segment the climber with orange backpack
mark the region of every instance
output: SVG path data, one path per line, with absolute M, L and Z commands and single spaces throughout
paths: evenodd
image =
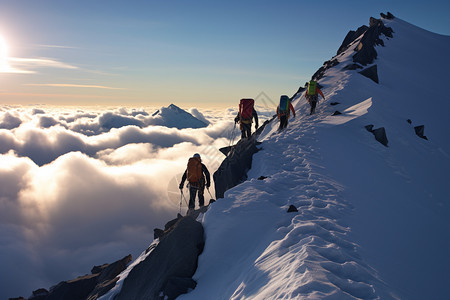
M 195 206 L 195 199 L 198 192 L 199 205 L 201 209 L 204 205 L 204 193 L 205 183 L 207 188 L 211 187 L 210 186 L 210 174 L 207 168 L 201 161 L 201 156 L 197 153 L 193 155 L 193 157 L 189 158 L 186 170 L 183 175 L 179 187 L 182 192 L 184 184 L 187 178 L 190 195 L 189 204 L 189 211 L 194 210 Z
M 320 94 L 325 101 L 325 98 L 322 92 L 317 85 L 317 81 L 311 80 L 305 84 L 306 90 L 305 94 L 304 95 L 305 97 L 308 101 L 311 107 L 310 114 L 311 116 L 315 111 L 315 110 L 318 100 L 318 94 Z
M 277 108 L 277 116 L 280 121 L 279 131 L 287 127 L 289 116 L 290 118 L 290 111 L 292 111 L 294 119 L 295 117 L 295 111 L 292 105 L 291 100 L 287 95 L 282 95 L 280 98 L 280 103 Z
M 254 108 L 254 99 L 241 99 L 239 106 L 239 111 L 235 119 L 234 118 L 235 123 L 240 123 L 241 135 L 241 139 L 247 138 L 248 140 L 251 136 L 251 131 L 252 119 L 256 120 L 255 121 L 255 130 L 258 129 L 258 116 Z

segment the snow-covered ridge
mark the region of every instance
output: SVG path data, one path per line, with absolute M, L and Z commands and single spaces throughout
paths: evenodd
M 443 299 L 450 294 L 448 283 L 450 263 L 448 259 L 450 248 L 447 233 L 450 228 L 448 219 L 450 194 L 444 182 L 450 177 L 449 142 L 445 137 L 445 117 L 439 108 L 432 116 L 422 102 L 425 94 L 411 87 L 411 82 L 424 82 L 429 73 L 440 74 L 440 64 L 443 60 L 448 65 L 449 38 L 427 33 L 399 19 L 382 20 L 394 30 L 395 38 L 382 37 L 385 47 L 376 46 L 379 83 L 362 76 L 357 69 L 343 68 L 354 63 L 352 58 L 361 36 L 335 58 L 336 62 L 326 66 L 319 81 L 327 100 L 320 102 L 317 115 L 308 116 L 308 103 L 300 93 L 295 98 L 294 105 L 298 115 L 283 132 L 278 133 L 276 120 L 265 127 L 259 138 L 262 150 L 254 155 L 252 167 L 248 174 L 248 180 L 225 193 L 225 198 L 214 203 L 202 219 L 207 239 L 203 254 L 199 258 L 199 267 L 193 278 L 199 283 L 194 290 L 178 299 Z M 386 128 L 389 144 L 385 148 L 364 128 L 368 125 Z M 433 91 L 429 96 L 434 106 L 449 111 L 442 92 Z M 428 141 L 416 136 L 413 125 L 425 124 Z M 431 64 L 423 55 L 436 48 L 443 51 Z M 294 205 L 299 212 L 286 213 L 289 205 Z M 437 76 L 437 85 L 443 85 L 445 76 Z M 426 237 L 426 245 L 418 241 Z
M 376 45 L 377 57 L 373 63 L 377 65 L 379 84 L 353 70 L 343 68 L 353 63 L 353 55 L 361 37 L 337 57 L 338 64 L 328 67 L 319 81 L 327 100 L 319 102 L 318 115 L 308 116 L 308 105 L 301 94 L 297 95 L 294 105 L 298 115 L 284 132 L 278 133 L 276 121 L 266 127 L 260 137 L 262 150 L 255 154 L 247 181 L 228 191 L 223 199 L 214 204 L 203 219 L 207 241 L 194 278 L 198 283 L 196 289 L 178 299 L 399 299 L 444 299 L 449 296 L 450 244 L 448 237 L 450 205 L 450 193 L 445 182 L 450 176 L 450 144 L 445 113 L 450 112 L 444 89 L 425 87 L 431 73 L 435 86 L 444 87 L 448 78 L 444 66 L 449 66 L 450 37 L 432 34 L 396 18 L 382 21 L 394 31 L 394 38 L 381 36 L 384 46 Z M 377 142 L 366 129 L 367 124 L 385 128 L 389 142 L 387 147 Z M 417 136 L 414 129 L 415 125 L 424 125 L 428 141 Z M 290 205 L 296 206 L 299 213 L 286 213 Z M 332 116 L 337 110 L 342 114 Z

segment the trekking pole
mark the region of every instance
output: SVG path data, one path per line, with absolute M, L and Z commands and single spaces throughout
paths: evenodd
M 231 147 L 231 144 L 234 142 L 235 134 L 234 134 L 236 126 L 236 122 L 234 122 L 234 125 L 230 135 L 230 138 L 229 147 Z
M 181 189 L 182 200 L 183 198 L 187 207 L 188 207 L 188 204 L 186 199 L 182 190 Z
M 214 200 L 214 198 L 211 194 L 209 190 L 209 186 L 207 189 L 207 190 L 212 200 Z
M 183 195 L 182 190 L 179 191 L 181 191 L 180 196 L 180 209 L 179 213 L 181 214 L 182 201 Z

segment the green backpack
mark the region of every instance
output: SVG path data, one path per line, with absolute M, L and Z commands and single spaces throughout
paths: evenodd
M 307 94 L 310 95 L 316 95 L 316 82 L 313 80 L 311 80 L 308 85 L 308 89 Z

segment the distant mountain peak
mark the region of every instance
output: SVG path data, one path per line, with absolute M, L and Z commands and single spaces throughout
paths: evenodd
M 153 121 L 150 123 L 153 125 L 158 125 L 163 126 L 180 129 L 189 128 L 200 128 L 207 127 L 208 124 L 198 119 L 188 112 L 182 109 L 174 104 L 171 104 L 167 107 L 163 107 L 153 114 Z

